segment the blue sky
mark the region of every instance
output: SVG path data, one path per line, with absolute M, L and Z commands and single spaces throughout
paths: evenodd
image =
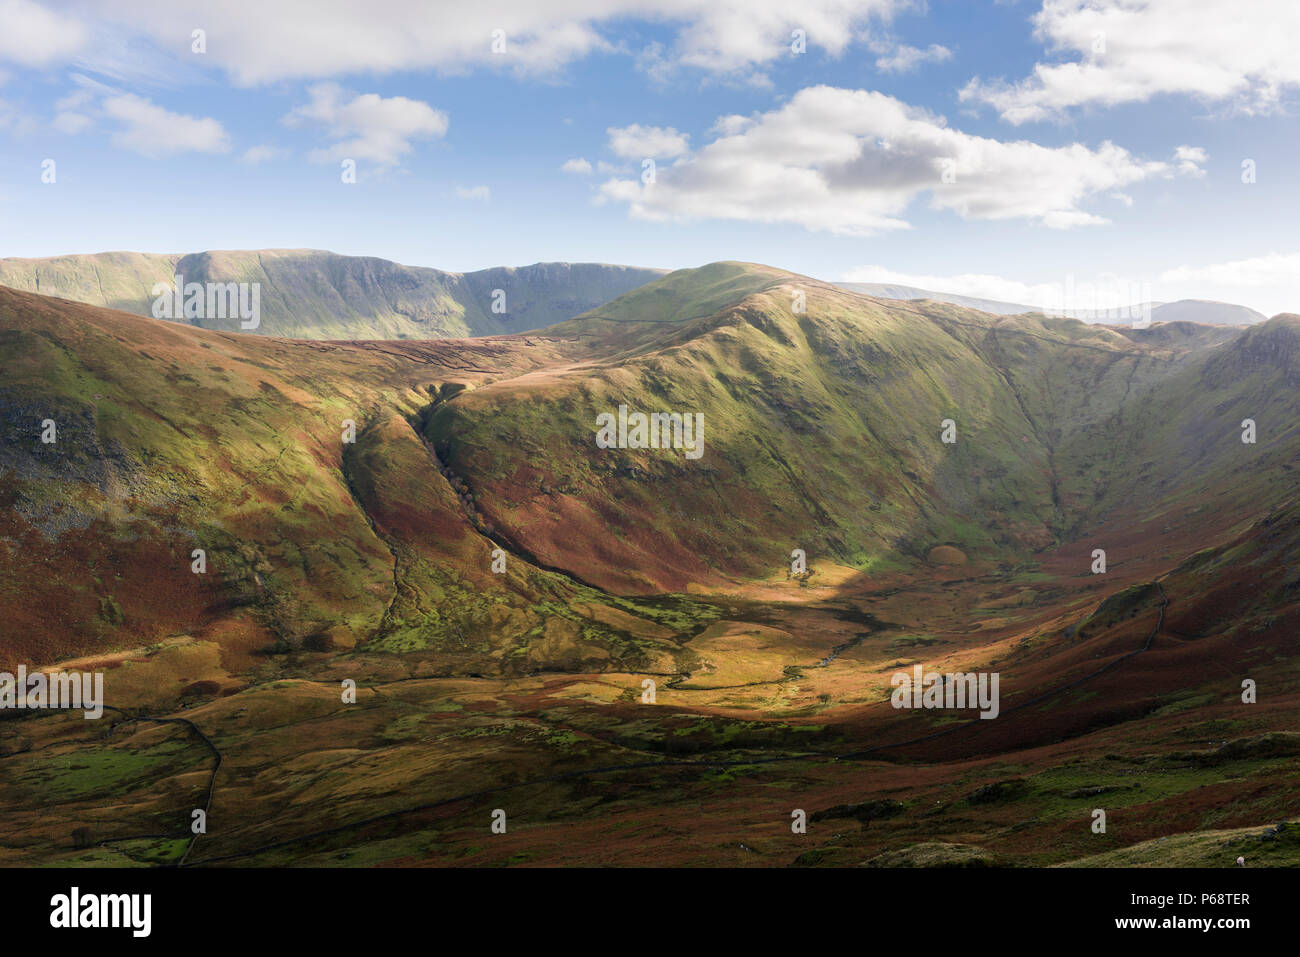
M 146 0 L 48 2 L 0 0 L 0 255 L 40 256 L 121 249 L 154 252 L 305 246 L 457 270 L 549 260 L 617 262 L 675 268 L 728 258 L 758 261 L 831 280 L 893 281 L 1037 304 L 1068 282 L 1093 284 L 1099 306 L 1137 298 L 1215 297 L 1267 312 L 1300 311 L 1300 240 L 1295 239 L 1297 124 L 1294 114 L 1300 65 L 1285 40 L 1300 35 L 1300 4 L 1267 0 L 1037 0 L 973 2 L 886 0 L 665 0 L 446 3 Z M 355 160 L 357 182 L 342 182 L 341 162 Z M 654 183 L 642 182 L 644 160 L 655 160 Z M 1254 161 L 1255 182 L 1242 182 L 1244 161 Z M 42 181 L 45 160 L 54 160 L 54 183 Z M 203 29 L 203 52 L 194 52 L 193 30 Z

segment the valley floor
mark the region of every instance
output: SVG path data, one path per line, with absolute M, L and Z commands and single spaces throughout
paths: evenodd
M 1092 576 L 1062 573 L 1077 557 L 1065 550 L 1028 569 L 939 569 L 933 578 L 874 588 L 830 567 L 817 573 L 834 584 L 755 583 L 746 596 L 696 596 L 718 615 L 689 638 L 701 666 L 687 674 L 539 674 L 509 678 L 440 676 L 433 655 L 295 652 L 270 661 L 187 636 L 80 664 L 104 669 L 115 697 L 141 701 L 137 716 L 185 718 L 190 724 L 48 713 L 8 720 L 0 769 L 4 864 L 423 866 L 545 865 L 1230 866 L 1241 855 L 1250 866 L 1300 864 L 1300 735 L 1289 730 L 1300 701 L 1295 656 L 1254 673 L 1270 693 L 1256 706 L 1240 703 L 1238 667 L 1207 638 L 1192 640 L 1175 629 L 1181 584 L 1166 578 L 1167 608 L 1155 601 L 1097 639 L 1077 638 L 1077 655 L 1060 649 L 1058 635 L 1127 581 L 1154 580 L 1155 568 L 1121 568 L 1101 586 Z M 888 703 L 890 675 L 921 661 L 928 670 L 996 670 L 1002 677 L 1002 714 L 993 722 L 968 712 L 894 710 Z M 205 835 L 189 833 L 190 811 L 210 805 Z M 340 700 L 345 678 L 357 682 L 356 704 Z M 654 704 L 641 702 L 645 679 L 656 681 Z M 806 834 L 791 829 L 796 810 L 807 814 Z M 1096 809 L 1107 812 L 1105 834 L 1092 829 Z M 497 810 L 505 814 L 505 834 L 491 829 Z

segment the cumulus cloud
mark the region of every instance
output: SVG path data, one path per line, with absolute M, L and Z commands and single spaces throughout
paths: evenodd
M 485 185 L 480 185 L 471 187 L 456 187 L 456 194 L 459 199 L 466 200 L 471 200 L 486 201 L 490 199 L 490 188 Z
M 1033 19 L 1035 36 L 1053 52 L 1075 58 L 1068 61 L 1036 64 L 1032 75 L 1014 83 L 974 78 L 961 92 L 961 99 L 989 103 L 1013 124 L 1059 117 L 1072 108 L 1087 104 L 1111 105 L 1146 101 L 1161 94 L 1189 94 L 1210 102 L 1223 102 L 1249 113 L 1277 110 L 1284 92 L 1300 84 L 1300 59 L 1295 56 L 1295 37 L 1300 35 L 1300 5 L 1291 0 L 1111 0 L 1046 0 Z
M 308 156 L 314 163 L 345 159 L 368 160 L 381 167 L 393 167 L 413 149 L 411 140 L 441 137 L 447 132 L 449 120 L 446 114 L 421 101 L 399 96 L 384 98 L 376 94 L 348 95 L 336 83 L 321 83 L 309 88 L 309 102 L 294 109 L 283 120 L 290 126 L 316 125 L 323 128 L 329 138 L 336 141 L 332 145 L 312 151 Z
M 629 159 L 653 158 L 658 159 L 672 159 L 689 151 L 688 135 L 679 133 L 675 128 L 649 127 L 633 124 L 626 127 L 612 127 L 607 129 L 610 150 L 616 155 Z
M 569 159 L 560 166 L 561 171 L 581 175 L 590 175 L 593 171 L 592 164 L 583 157 Z
M 644 61 L 656 71 L 690 69 L 717 75 L 756 75 L 781 58 L 791 56 L 791 31 L 803 28 L 809 48 L 837 56 L 878 22 L 886 22 L 898 11 L 919 6 L 917 0 L 765 0 L 627 0 L 483 0 L 432 13 L 427 0 L 372 0 L 366 3 L 320 3 L 315 0 L 222 0 L 89 0 L 101 19 L 151 35 L 160 46 L 173 46 L 199 23 L 222 42 L 211 44 L 207 56 L 228 71 L 238 84 L 251 85 L 290 79 L 323 79 L 364 72 L 383 73 L 421 69 L 459 71 L 484 66 L 547 74 L 594 52 L 624 50 L 607 36 L 616 24 L 638 21 L 667 29 L 667 40 Z M 493 52 L 494 30 L 504 30 L 504 51 Z
M 1140 160 L 1108 140 L 1094 150 L 1080 144 L 1049 148 L 1028 141 L 1002 141 L 968 134 L 948 127 L 943 119 L 881 93 L 819 86 L 799 91 L 781 108 L 749 118 L 728 118 L 722 134 L 702 148 L 658 168 L 655 182 L 613 178 L 601 185 L 601 199 L 627 203 L 633 216 L 651 219 L 715 218 L 773 223 L 787 222 L 839 234 L 862 235 L 909 227 L 902 215 L 913 200 L 927 194 L 931 208 L 952 211 L 967 219 L 999 220 L 1025 219 L 1059 229 L 1108 221 L 1082 207 L 1084 201 L 1157 175 L 1173 175 L 1170 163 Z
M 81 51 L 87 42 L 89 34 L 85 26 L 76 17 L 70 17 L 29 0 L 0 0 L 0 60 L 11 61 L 25 66 L 38 67 L 66 60 Z
M 876 60 L 876 67 L 883 72 L 900 73 L 908 72 L 923 63 L 930 62 L 940 62 L 951 58 L 952 54 L 948 48 L 938 44 L 931 44 L 928 48 L 922 49 L 902 44 L 890 55 L 881 57 Z

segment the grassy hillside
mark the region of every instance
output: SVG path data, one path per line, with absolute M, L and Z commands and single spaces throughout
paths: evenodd
M 662 274 L 657 270 L 599 264 L 540 263 L 518 268 L 495 268 L 462 274 L 402 265 L 378 258 L 344 256 L 316 250 L 262 250 L 258 251 L 213 251 L 184 255 L 120 253 L 0 260 L 0 285 L 151 316 L 154 298 L 151 291 L 158 282 L 170 286 L 178 273 L 186 283 L 243 282 L 259 284 L 261 319 L 257 334 L 313 339 L 425 339 L 526 331 L 561 321 L 600 305 Z M 186 320 L 203 328 L 240 331 L 238 320 L 208 317 Z M 503 312 L 493 310 L 495 290 L 504 292 Z
M 16 530 L 33 544 L 7 554 L 15 578 L 25 580 L 73 538 L 102 562 L 149 569 L 114 585 L 74 561 L 18 602 L 20 617 L 67 616 L 66 626 L 45 639 L 64 652 L 109 640 L 135 619 L 159 634 L 202 609 L 212 619 L 246 607 L 284 641 L 378 639 L 399 650 L 474 635 L 483 653 L 525 655 L 500 638 L 564 630 L 564 655 L 585 655 L 598 628 L 501 618 L 474 593 L 486 583 L 507 584 L 522 604 L 537 608 L 554 583 L 634 595 L 725 589 L 735 582 L 788 579 L 791 550 L 804 549 L 815 571 L 828 563 L 871 579 L 947 563 L 982 568 L 1019 563 L 1041 548 L 1101 533 L 1113 518 L 1165 526 L 1202 521 L 1205 496 L 1216 495 L 1216 520 L 1228 531 L 1286 490 L 1297 441 L 1293 394 L 1269 386 L 1292 375 L 1298 319 L 1281 316 L 1230 341 L 1191 335 L 1142 337 L 1071 320 L 991 316 L 944 304 L 879 301 L 769 267 L 724 263 L 671 274 L 539 336 L 492 337 L 469 344 L 323 345 L 214 333 L 4 291 L 3 481 Z M 703 453 L 693 460 L 677 449 L 596 448 L 596 417 L 620 407 L 703 416 Z M 220 570 L 199 590 L 182 556 L 202 544 L 218 554 Z M 486 556 L 499 544 L 531 572 L 493 576 Z M 1249 413 L 1261 422 L 1257 445 L 1242 445 L 1237 424 Z M 160 587 L 175 589 L 178 603 L 159 611 L 152 599 Z M 41 421 L 58 422 L 58 445 L 39 442 Z M 356 423 L 355 445 L 339 438 L 348 419 Z M 952 420 L 956 442 L 942 442 L 943 421 Z M 81 596 L 60 604 L 63 588 Z
M 1220 521 L 1279 498 L 1300 436 L 1292 426 L 1295 395 L 1267 387 L 1286 373 L 1284 351 L 1240 376 L 1214 372 L 1241 352 L 1290 333 L 1284 316 L 1237 340 L 1215 331 L 1131 332 L 1040 316 L 996 317 L 945 304 L 879 301 L 771 268 L 725 263 L 672 274 L 551 331 L 582 337 L 590 358 L 581 363 L 486 386 L 438 409 L 424 430 L 447 464 L 475 493 L 480 509 L 532 556 L 604 587 L 652 592 L 780 575 L 792 549 L 871 575 L 896 571 L 942 554 L 976 562 L 1006 562 L 1098 529 L 1115 514 L 1166 523 L 1197 521 L 1207 494 L 1221 495 Z M 619 408 L 703 414 L 706 451 L 696 462 L 663 450 L 595 449 L 596 416 Z M 1251 414 L 1272 425 L 1255 446 L 1242 446 L 1238 423 Z M 941 442 L 941 422 L 955 423 L 956 442 Z
M 544 608 L 578 596 L 570 582 L 512 558 L 507 575 L 490 572 L 491 543 L 411 425 L 449 380 L 460 384 L 525 371 L 558 357 L 557 341 L 484 340 L 455 348 L 314 344 L 208 332 L 0 288 L 0 355 L 7 375 L 0 385 L 0 523 L 0 581 L 13 610 L 0 627 L 0 654 L 6 663 L 51 659 L 98 649 L 146 644 L 170 635 L 208 633 L 263 647 L 349 646 L 366 639 L 399 650 L 450 643 L 470 670 L 521 668 L 535 643 L 549 641 L 540 659 L 645 657 L 634 617 L 617 633 L 568 611 L 562 624 L 552 624 Z M 194 548 L 207 550 L 207 574 L 190 571 Z M 44 421 L 56 423 L 55 443 L 40 441 Z M 355 423 L 356 443 L 343 442 L 346 420 Z

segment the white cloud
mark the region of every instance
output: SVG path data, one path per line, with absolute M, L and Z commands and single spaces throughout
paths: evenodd
M 40 124 L 31 116 L 15 105 L 0 98 L 0 130 L 12 136 L 25 136 L 37 131 Z
M 951 58 L 952 54 L 948 48 L 938 44 L 931 44 L 928 48 L 924 49 L 901 44 L 892 55 L 876 59 L 876 67 L 883 72 L 903 73 L 907 72 L 926 62 L 940 62 Z
M 456 187 L 456 194 L 459 199 L 466 200 L 471 200 L 488 201 L 490 198 L 490 188 L 485 185 L 470 187 Z
M 1196 280 L 1210 282 L 1218 285 L 1245 288 L 1264 288 L 1272 286 L 1300 286 L 1300 253 L 1274 254 L 1202 266 L 1181 266 L 1168 270 L 1161 274 L 1162 281 L 1181 282 Z M 1293 303 L 1293 309 L 1300 310 L 1300 301 Z
M 714 218 L 803 225 L 807 228 L 857 236 L 909 226 L 901 217 L 912 200 L 927 194 L 932 208 L 952 211 L 967 219 L 1029 219 L 1057 229 L 1107 221 L 1080 207 L 1085 200 L 1173 170 L 1167 163 L 1141 160 L 1107 140 L 1094 150 L 1080 144 L 1051 148 L 1025 141 L 1005 142 L 967 134 L 946 126 L 944 120 L 881 93 L 821 86 L 800 90 L 784 107 L 726 127 L 733 130 L 669 165 L 661 165 L 652 185 L 633 179 L 611 179 L 601 186 L 602 199 L 626 202 L 634 216 L 650 219 Z M 948 167 L 955 175 L 955 182 L 942 181 Z
M 1060 285 L 1052 283 L 1032 284 L 995 275 L 974 273 L 944 276 L 901 272 L 877 265 L 864 265 L 845 273 L 844 281 L 916 287 L 933 292 L 940 292 L 1036 307 L 1041 307 L 1059 297 Z
M 169 111 L 136 94 L 122 93 L 105 98 L 100 105 L 104 115 L 120 124 L 120 129 L 110 137 L 114 145 L 154 158 L 179 152 L 201 152 L 216 153 L 229 151 L 230 145 L 227 133 L 219 122 L 210 118 L 198 118 Z
M 1181 265 L 1162 272 L 1159 277 L 1161 283 L 1181 289 L 1181 298 L 1205 298 L 1233 302 L 1247 300 L 1247 304 L 1271 316 L 1281 312 L 1300 313 L 1300 252 L 1288 253 L 1272 253 L 1259 256 L 1203 265 Z
M 584 158 L 579 157 L 567 160 L 559 169 L 564 172 L 582 175 L 590 175 L 593 171 L 592 164 Z
M 1189 175 L 1200 177 L 1205 176 L 1205 171 L 1202 167 L 1208 160 L 1208 154 L 1204 148 L 1181 145 L 1175 149 L 1175 160 L 1178 165 L 1179 172 Z
M 1156 301 L 1150 283 L 1112 274 L 1100 274 L 1092 277 L 1064 276 L 1060 281 L 1033 284 L 989 274 L 966 274 L 942 276 L 899 273 L 879 266 L 865 266 L 851 271 L 845 279 L 850 282 L 866 282 L 916 287 L 935 296 L 945 294 L 997 301 L 1027 311 L 1037 311 L 1052 316 L 1071 316 L 1086 321 L 1115 322 L 1127 323 L 1150 315 L 1144 305 Z M 914 294 L 902 293 L 903 298 L 913 298 Z
M 616 155 L 628 159 L 652 158 L 657 160 L 674 158 L 689 152 L 688 135 L 679 133 L 675 128 L 647 127 L 635 124 L 625 127 L 612 127 L 607 129 L 610 150 Z
M 93 120 L 87 114 L 70 111 L 62 111 L 56 114 L 53 124 L 56 130 L 68 134 L 76 134 L 82 132 L 93 125 Z
M 1041 310 L 1112 309 L 1148 301 L 1172 302 L 1181 299 L 1203 299 L 1245 304 L 1270 315 L 1285 311 L 1300 312 L 1300 253 L 1275 253 L 1257 257 L 1197 266 L 1184 265 L 1163 270 L 1154 276 L 1141 279 L 1104 274 L 1095 276 L 1063 276 L 1056 282 L 1032 283 L 996 275 L 974 274 L 940 275 L 902 272 L 878 265 L 864 265 L 845 273 L 843 281 L 909 286 L 927 290 L 1025 305 Z
M 1225 102 L 1248 113 L 1276 110 L 1284 91 L 1300 85 L 1300 57 L 1295 56 L 1295 38 L 1300 35 L 1300 3 L 1290 0 L 1046 0 L 1034 18 L 1035 34 L 1051 51 L 1077 57 L 1066 62 L 1036 63 L 1033 74 L 1014 84 L 975 78 L 961 91 L 961 99 L 988 102 L 1008 121 L 1016 124 L 1061 116 L 1068 109 L 1091 103 L 1106 105 L 1146 101 L 1161 94 L 1189 94 L 1210 102 Z
M 171 111 L 141 96 L 126 92 L 81 74 L 74 73 L 71 78 L 76 88 L 55 102 L 54 129 L 67 134 L 83 133 L 101 119 L 109 120 L 116 128 L 109 139 L 114 145 L 153 158 L 188 152 L 223 153 L 231 149 L 229 136 L 220 122 L 212 118 L 196 117 Z
M 657 73 L 684 68 L 721 76 L 756 75 L 779 59 L 791 57 L 791 30 L 805 29 L 808 47 L 837 57 L 875 23 L 888 21 L 896 11 L 919 6 L 915 0 L 751 0 L 535 0 L 486 0 L 431 10 L 427 0 L 370 0 L 366 3 L 320 3 L 313 0 L 222 0 L 91 0 L 101 18 L 151 35 L 160 46 L 173 47 L 199 23 L 208 29 L 210 61 L 224 67 L 239 84 L 250 85 L 289 79 L 322 79 L 365 72 L 381 74 L 430 68 L 449 72 L 484 66 L 547 74 L 591 53 L 623 50 L 606 35 L 614 26 L 633 21 L 666 27 L 671 35 L 651 64 Z M 505 53 L 492 53 L 492 31 L 505 30 Z
M 95 97 L 91 89 L 83 86 L 55 102 L 56 115 L 53 124 L 56 129 L 63 133 L 74 134 L 84 131 L 94 123 L 87 111 Z
M 310 102 L 293 110 L 283 120 L 290 126 L 313 124 L 324 127 L 328 137 L 337 141 L 328 147 L 311 151 L 309 157 L 314 163 L 343 159 L 368 160 L 382 167 L 395 166 L 412 148 L 411 140 L 444 136 L 448 128 L 448 115 L 423 102 L 399 96 L 384 98 L 376 94 L 364 94 L 347 99 L 347 94 L 335 83 L 322 83 L 309 88 Z
M 25 66 L 38 67 L 70 58 L 85 46 L 88 38 L 88 31 L 78 19 L 54 12 L 30 0 L 0 0 L 0 60 L 9 60 Z
M 244 151 L 239 160 L 244 165 L 254 166 L 286 157 L 290 152 L 285 148 L 266 145 L 256 145 Z

